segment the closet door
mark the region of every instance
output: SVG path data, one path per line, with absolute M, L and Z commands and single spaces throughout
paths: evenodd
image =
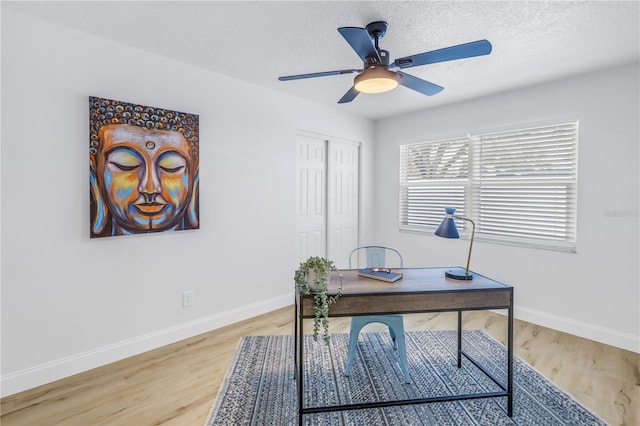
M 359 161 L 359 144 L 352 142 L 326 138 L 320 136 L 299 134 L 296 141 L 296 244 L 297 264 L 311 256 L 323 256 L 333 260 L 338 268 L 346 268 L 348 264 L 348 255 L 352 249 L 356 247 L 358 239 Z
M 327 252 L 326 243 L 326 156 L 327 141 L 298 134 L 296 142 L 296 242 L 297 264 L 312 256 L 326 256 Z
M 338 269 L 346 269 L 348 265 L 348 257 L 351 251 L 358 246 L 359 196 L 359 143 L 331 140 L 328 143 L 328 151 L 329 161 L 327 162 L 328 178 L 327 227 L 327 241 L 329 258 L 333 259 Z

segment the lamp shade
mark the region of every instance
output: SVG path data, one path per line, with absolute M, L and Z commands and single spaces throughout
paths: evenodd
M 455 208 L 445 208 L 446 215 L 443 219 L 441 223 L 435 231 L 435 235 L 446 238 L 460 238 L 455 222 L 455 220 L 453 216 L 455 212 Z

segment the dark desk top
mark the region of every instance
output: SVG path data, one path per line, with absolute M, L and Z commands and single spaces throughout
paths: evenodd
M 445 277 L 445 272 L 449 267 L 433 267 L 431 268 L 392 268 L 392 270 L 402 272 L 403 278 L 393 283 L 359 276 L 357 269 L 335 271 L 329 278 L 328 294 L 336 294 L 340 287 L 339 273 L 342 275 L 342 296 L 329 309 L 329 316 L 377 315 L 395 313 L 410 313 L 459 310 L 499 309 L 511 307 L 513 302 L 513 287 L 474 273 L 474 280 L 466 281 L 453 280 Z M 313 316 L 313 295 L 303 295 L 299 292 L 295 302 L 300 304 L 303 317 L 308 318 Z
M 512 287 L 475 273 L 473 280 L 463 281 L 450 279 L 445 277 L 445 270 L 453 268 L 449 267 L 429 267 L 427 268 L 390 268 L 394 271 L 403 273 L 403 278 L 393 283 L 359 276 L 357 269 L 343 270 L 332 273 L 329 284 L 329 293 L 336 293 L 340 285 L 340 281 L 337 274 L 342 274 L 342 295 L 393 293 L 421 293 L 425 292 L 454 291 L 505 290 Z

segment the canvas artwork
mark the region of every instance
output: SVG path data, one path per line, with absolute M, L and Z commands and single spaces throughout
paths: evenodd
M 96 97 L 89 97 L 90 139 L 89 153 L 90 165 L 90 238 L 194 229 L 199 229 L 199 115 Z

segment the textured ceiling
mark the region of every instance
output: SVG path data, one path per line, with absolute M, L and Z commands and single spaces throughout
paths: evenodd
M 285 2 L 263 1 L 157 1 L 14 2 L 2 1 L 2 8 L 16 11 L 194 65 L 275 90 L 369 118 L 376 119 L 436 106 L 558 78 L 638 61 L 640 50 L 640 32 L 639 1 L 589 1 L 424 1 L 420 2 L 388 1 L 303 1 Z M 404 87 L 379 95 L 362 94 L 349 104 L 338 105 L 337 101 L 352 85 L 354 74 L 284 82 L 277 81 L 277 76 L 363 67 L 359 59 L 336 29 L 345 26 L 365 27 L 367 23 L 383 19 L 390 25 L 387 34 L 380 42 L 381 48 L 389 51 L 392 59 L 482 39 L 488 39 L 494 47 L 491 55 L 405 69 L 408 73 L 445 87 L 441 93 L 427 97 Z

